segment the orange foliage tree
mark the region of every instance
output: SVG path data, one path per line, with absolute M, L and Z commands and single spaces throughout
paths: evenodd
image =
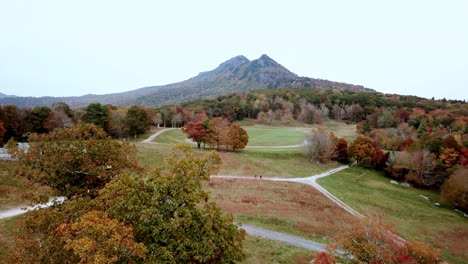
M 348 144 L 345 138 L 340 138 L 337 143 L 335 148 L 334 155 L 333 159 L 334 159 L 340 162 L 347 162 L 349 158 L 348 155 Z
M 209 132 L 207 138 L 208 144 L 213 147 L 217 149 L 219 151 L 220 147 L 223 145 L 223 141 L 224 141 L 227 135 L 228 122 L 227 120 L 220 117 L 215 117 L 209 121 Z
M 65 241 L 65 250 L 71 250 L 79 259 L 79 264 L 98 264 L 129 263 L 142 262 L 145 258 L 145 254 L 147 250 L 144 244 L 135 242 L 132 227 L 126 226 L 114 219 L 109 218 L 104 212 L 95 210 L 87 213 L 80 218 L 78 222 L 60 225 L 57 229 L 57 233 Z
M 331 256 L 326 252 L 320 252 L 313 261 L 313 264 L 335 264 L 336 262 L 332 256 Z
M 468 167 L 461 167 L 456 170 L 442 186 L 441 195 L 442 200 L 449 203 L 454 206 L 468 210 Z
M 243 149 L 248 143 L 249 138 L 247 132 L 236 123 L 232 123 L 229 127 L 228 137 L 228 141 L 227 144 L 232 147 L 234 151 L 238 149 Z
M 329 246 L 329 254 L 336 254 L 338 249 L 345 251 L 337 257 L 345 257 L 352 263 L 380 263 L 387 264 L 409 263 L 414 264 L 418 263 L 425 264 L 434 264 L 443 263 L 440 251 L 432 248 L 419 242 L 406 241 L 399 237 L 397 233 L 392 230 L 392 225 L 386 224 L 381 221 L 381 216 L 364 217 L 364 219 L 356 224 L 352 231 L 341 235 L 333 244 Z
M 375 149 L 373 140 L 365 136 L 358 136 L 352 143 L 349 148 L 348 150 L 351 157 L 355 158 L 356 162 L 360 165 L 367 166 L 371 166 L 372 164 L 372 160 L 376 152 Z
M 207 137 L 206 129 L 203 125 L 201 120 L 197 121 L 193 121 L 189 122 L 182 128 L 182 132 L 186 134 L 188 138 L 189 138 L 196 142 L 199 149 L 201 148 L 201 144 Z

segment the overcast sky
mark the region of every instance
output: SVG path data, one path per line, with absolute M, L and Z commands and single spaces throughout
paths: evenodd
M 166 84 L 181 81 L 216 67 L 222 62 L 237 55 L 244 55 L 252 60 L 265 53 L 297 75 L 363 85 L 381 92 L 418 95 L 425 97 L 468 99 L 468 1 L 443 0 L 341 1 L 240 1 L 128 1 L 108 0 L 50 1 L 0 0 L 0 92 L 22 96 L 64 96 L 121 92 L 147 86 Z

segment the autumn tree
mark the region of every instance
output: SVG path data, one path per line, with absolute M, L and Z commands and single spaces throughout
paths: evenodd
M 72 119 L 62 110 L 51 110 L 48 118 L 45 122 L 44 127 L 48 130 L 46 131 L 51 131 L 56 128 L 67 128 L 72 126 Z
M 112 137 L 116 138 L 121 139 L 128 136 L 128 128 L 125 124 L 124 121 L 126 117 L 127 111 L 127 109 L 123 108 L 120 108 L 116 109 L 111 109 L 108 124 L 108 132 Z
M 439 155 L 439 159 L 442 165 L 445 169 L 449 169 L 453 167 L 460 161 L 461 157 L 461 156 L 458 151 L 457 152 L 454 148 L 450 148 L 442 147 L 440 152 Z
M 461 208 L 468 211 L 468 167 L 460 167 L 452 173 L 448 179 L 444 183 L 441 190 L 441 196 L 442 200 L 450 204 L 455 207 Z
M 335 160 L 341 162 L 348 162 L 349 159 L 348 154 L 348 144 L 345 138 L 340 138 L 337 143 L 335 147 L 333 158 Z
M 20 165 L 24 168 L 24 175 L 34 181 L 48 186 L 57 191 L 59 195 L 70 197 L 77 195 L 87 195 L 96 196 L 99 189 L 116 176 L 128 169 L 137 169 L 138 167 L 132 156 L 136 151 L 135 147 L 128 144 L 115 141 L 108 137 L 103 129 L 93 124 L 81 123 L 70 128 L 56 129 L 48 134 L 29 134 L 28 139 L 30 146 L 29 151 L 20 151 L 18 155 Z
M 331 256 L 326 252 L 320 252 L 315 258 L 313 261 L 313 264 L 335 264 L 336 262 L 332 256 Z
M 98 206 L 95 201 L 88 197 L 67 201 L 63 204 L 32 211 L 24 215 L 19 219 L 14 244 L 15 250 L 10 250 L 7 263 L 16 263 L 20 264 L 43 263 L 53 264 L 72 263 L 79 263 L 80 259 L 69 249 L 65 249 L 65 244 L 57 229 L 63 224 L 71 223 L 79 221 L 79 218 L 91 210 L 95 210 Z
M 227 144 L 231 147 L 234 151 L 238 149 L 243 149 L 248 143 L 249 138 L 247 133 L 245 129 L 241 128 L 237 123 L 232 123 L 229 127 Z
M 5 135 L 6 131 L 2 122 L 0 120 L 0 143 L 2 143 Z
M 349 148 L 349 156 L 354 158 L 359 165 L 367 166 L 371 166 L 372 164 L 372 160 L 376 152 L 375 150 L 375 146 L 373 140 L 365 136 L 358 136 L 352 143 Z
M 377 147 L 374 141 L 374 148 L 375 152 L 372 158 L 371 163 L 371 167 L 377 170 L 382 170 L 386 167 L 386 163 L 388 158 L 388 155 L 383 152 L 378 146 Z
M 219 152 L 220 146 L 222 146 L 227 136 L 227 132 L 228 124 L 227 120 L 220 117 L 215 117 L 209 121 L 209 132 L 207 138 L 208 144 L 213 147 L 215 147 Z
M 417 183 L 415 184 L 428 187 L 437 184 L 439 184 L 444 181 L 435 175 L 435 170 L 437 166 L 437 161 L 435 155 L 427 150 L 418 150 L 411 153 L 412 155 L 410 159 L 409 158 L 410 163 L 408 168 L 409 172 L 406 178 L 409 182 Z
M 380 216 L 373 216 L 365 218 L 356 224 L 349 232 L 341 234 L 329 248 L 329 254 L 336 254 L 337 250 L 339 249 L 344 251 L 343 255 L 337 256 L 348 259 L 350 263 L 382 263 L 389 264 L 410 263 L 433 264 L 443 263 L 440 251 L 432 248 L 417 241 L 406 241 L 399 237 L 397 233 L 393 230 L 393 226 L 382 222 Z
M 186 134 L 189 139 L 191 139 L 196 142 L 199 149 L 201 148 L 201 143 L 205 141 L 207 139 L 207 135 L 205 127 L 203 125 L 201 120 L 199 121 L 193 121 L 189 122 L 182 128 L 182 132 Z
M 82 216 L 77 222 L 64 224 L 60 225 L 57 229 L 57 234 L 65 243 L 64 248 L 73 252 L 79 260 L 78 264 L 101 264 L 124 263 L 130 263 L 141 262 L 145 259 L 147 250 L 144 244 L 135 242 L 133 232 L 132 226 L 126 226 L 114 219 L 109 218 L 103 211 L 99 211 L 93 210 Z
M 332 132 L 329 132 L 324 129 L 316 129 L 310 133 L 305 136 L 303 149 L 306 156 L 311 160 L 316 160 L 322 162 L 327 162 L 331 160 L 335 151 L 336 146 L 335 142 L 336 138 Z

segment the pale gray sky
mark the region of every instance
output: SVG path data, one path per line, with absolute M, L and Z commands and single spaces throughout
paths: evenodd
M 184 80 L 204 71 L 213 69 L 220 63 L 237 55 L 244 55 L 253 60 L 265 53 L 298 75 L 363 85 L 381 92 L 411 94 L 426 97 L 468 99 L 468 0 L 404 0 L 382 1 L 371 0 L 335 1 L 241 1 L 121 1 L 111 0 L 49 1 L 0 0 L 0 92 L 24 96 L 64 96 L 121 92 L 146 86 L 166 84 Z

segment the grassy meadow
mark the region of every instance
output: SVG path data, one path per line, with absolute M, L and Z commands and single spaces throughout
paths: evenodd
M 244 250 L 247 256 L 246 260 L 241 263 L 246 264 L 269 264 L 273 263 L 290 264 L 306 264 L 310 263 L 310 261 L 316 254 L 315 252 L 311 252 L 307 250 L 271 240 L 264 239 L 252 236 L 247 235 L 246 239 L 244 242 Z
M 382 173 L 357 167 L 353 167 L 318 180 L 320 184 L 340 199 L 361 213 L 368 214 L 379 212 L 384 213 L 386 221 L 395 223 L 395 228 L 404 238 L 421 240 L 443 250 L 445 259 L 452 263 L 468 263 L 468 219 L 448 208 L 434 206 L 433 204 L 439 201 L 439 192 L 424 190 L 392 184 L 389 178 L 384 177 Z M 430 201 L 423 199 L 420 195 L 428 197 Z
M 220 208 L 227 212 L 232 213 L 238 222 L 261 227 L 268 229 L 303 237 L 322 242 L 328 242 L 330 238 L 345 230 L 348 230 L 356 219 L 312 187 L 299 183 L 275 182 L 257 179 L 214 179 L 205 185 L 211 196 Z
M 303 141 L 305 134 L 314 129 L 323 128 L 334 132 L 337 136 L 346 138 L 349 141 L 355 139 L 356 129 L 355 124 L 347 124 L 343 122 L 335 121 L 327 121 L 319 125 L 313 125 L 303 124 L 303 126 L 296 127 L 290 126 L 274 126 L 254 124 L 252 121 L 239 121 L 240 125 L 246 130 L 249 136 L 249 141 L 248 146 L 265 146 L 263 147 L 278 146 L 295 145 L 299 144 Z M 164 143 L 168 144 L 175 143 L 186 143 L 186 135 L 179 129 L 166 131 L 159 136 L 153 141 L 157 143 Z M 145 136 L 149 137 L 152 133 L 147 133 Z M 138 138 L 144 139 L 143 135 Z M 154 130 L 153 134 L 158 130 Z

